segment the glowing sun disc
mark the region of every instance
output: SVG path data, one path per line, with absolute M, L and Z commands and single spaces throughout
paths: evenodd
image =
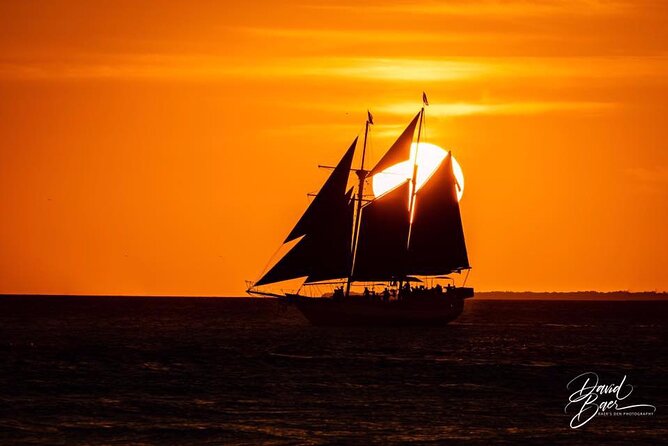
M 402 184 L 412 176 L 414 162 L 416 149 L 416 142 L 411 145 L 411 157 L 410 159 L 394 165 L 373 176 L 372 181 L 372 186 L 373 192 L 376 197 L 380 196 Z M 420 142 L 417 160 L 417 167 L 416 186 L 418 191 L 423 186 L 435 171 L 448 153 L 440 147 L 434 144 L 424 142 Z M 462 198 L 464 189 L 464 180 L 463 171 L 454 156 L 452 158 L 453 172 L 456 179 L 460 186 L 457 191 L 459 201 Z

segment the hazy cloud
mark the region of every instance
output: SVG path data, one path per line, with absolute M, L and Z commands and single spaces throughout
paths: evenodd
M 445 2 L 433 1 L 424 1 L 375 4 L 309 4 L 304 7 L 316 9 L 323 9 L 361 11 L 380 13 L 440 15 L 479 16 L 483 15 L 494 16 L 542 16 L 558 14 L 572 15 L 579 14 L 589 15 L 594 14 L 621 14 L 633 7 L 633 3 L 626 1 L 604 0 L 575 0 L 567 1 L 549 0 L 539 1 L 517 0 L 485 0 L 471 1 L 462 0 Z

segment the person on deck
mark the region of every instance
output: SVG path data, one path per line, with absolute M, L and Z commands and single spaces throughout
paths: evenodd
M 411 292 L 411 288 L 409 283 L 406 283 L 403 288 L 402 292 L 400 293 L 400 297 L 402 298 L 406 298 L 410 296 Z

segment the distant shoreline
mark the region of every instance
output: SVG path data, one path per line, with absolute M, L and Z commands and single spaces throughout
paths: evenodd
M 639 292 L 617 291 L 607 292 L 587 291 L 565 292 L 533 292 L 490 291 L 486 292 L 476 292 L 475 298 L 481 300 L 560 300 L 615 301 L 645 301 L 668 300 L 668 293 L 664 292 Z
M 485 291 L 475 293 L 475 300 L 544 300 L 561 301 L 565 300 L 594 301 L 655 301 L 668 300 L 668 292 L 637 292 L 617 291 L 607 292 L 587 291 L 565 292 L 542 292 L 528 291 L 524 292 L 502 291 Z M 113 298 L 125 299 L 134 298 L 167 299 L 227 299 L 252 298 L 248 296 L 198 296 L 176 295 L 117 295 L 111 294 L 107 295 L 53 294 L 0 294 L 0 299 L 5 298 L 102 298 L 106 299 Z

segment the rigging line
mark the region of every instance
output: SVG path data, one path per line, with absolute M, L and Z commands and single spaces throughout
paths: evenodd
M 309 283 L 304 283 L 303 287 L 304 286 L 309 286 L 316 287 L 322 285 L 338 285 L 345 284 L 345 278 L 341 278 L 341 279 L 323 282 Z
M 269 266 L 275 258 L 281 249 L 285 244 L 283 243 L 277 248 L 269 259 L 266 263 L 261 273 L 259 278 L 253 282 L 253 288 L 257 282 L 265 275 L 269 268 Z
M 401 172 L 392 172 L 382 171 L 384 172 L 380 172 L 384 175 L 390 175 L 401 176 L 405 178 L 407 177 L 404 177 L 405 173 Z

